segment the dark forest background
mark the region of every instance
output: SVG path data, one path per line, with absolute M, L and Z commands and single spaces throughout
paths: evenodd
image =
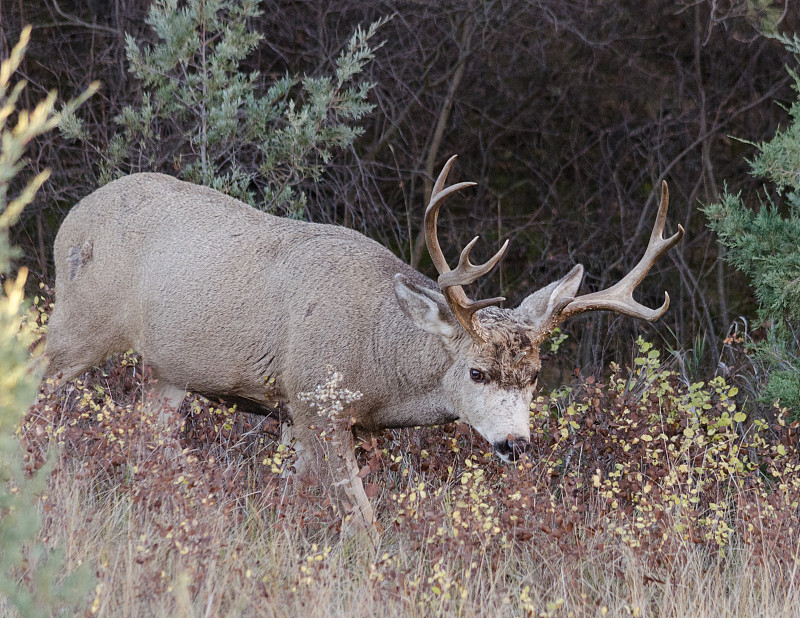
M 338 153 L 321 181 L 307 183 L 306 219 L 352 227 L 379 241 L 430 276 L 435 273 L 420 238 L 423 211 L 434 177 L 451 153 L 460 155 L 450 181 L 475 180 L 479 187 L 450 202 L 440 221 L 440 237 L 451 262 L 474 235 L 481 234 L 474 261 L 487 258 L 505 237 L 512 241 L 502 265 L 472 291 L 476 297 L 504 295 L 513 306 L 531 291 L 565 274 L 577 262 L 588 267 L 583 291 L 609 287 L 634 265 L 645 249 L 655 215 L 660 180 L 669 182 L 671 201 L 667 234 L 682 224 L 687 231 L 680 245 L 659 261 L 638 292 L 640 301 L 657 307 L 668 289 L 672 300 L 670 310 L 656 327 L 610 314 L 589 314 L 566 323 L 569 338 L 559 352 L 561 370 L 599 371 L 612 358 L 625 362 L 636 333 L 675 350 L 691 348 L 706 375 L 719 370 L 721 343 L 736 318 L 754 319 L 756 306 L 746 279 L 721 259 L 721 250 L 699 207 L 717 201 L 725 185 L 755 207 L 765 199 L 763 185 L 748 174 L 747 160 L 757 152 L 750 143 L 769 139 L 788 116 L 783 106 L 794 99 L 787 67 L 792 55 L 764 31 L 800 32 L 800 9 L 789 0 L 763 1 L 654 0 L 332 1 L 263 1 L 263 14 L 250 24 L 265 38 L 242 65 L 271 79 L 290 74 L 327 75 L 355 27 L 394 14 L 375 37 L 383 43 L 364 76 L 377 84 L 369 97 L 375 109 L 358 123 L 366 130 L 348 151 Z M 71 141 L 53 132 L 31 147 L 33 170 L 52 168 L 53 175 L 23 214 L 12 240 L 24 249 L 23 261 L 42 281 L 53 282 L 52 245 L 59 224 L 72 205 L 98 187 L 98 150 L 115 130 L 113 118 L 140 95 L 140 83 L 129 76 L 125 51 L 126 32 L 140 42 L 152 41 L 153 33 L 145 23 L 149 0 L 0 0 L 0 55 L 7 56 L 25 24 L 33 24 L 32 38 L 20 75 L 30 82 L 21 104 L 28 107 L 53 88 L 66 100 L 100 79 L 103 88 L 78 111 L 90 136 L 88 142 Z M 170 173 L 171 160 L 162 160 L 156 170 Z

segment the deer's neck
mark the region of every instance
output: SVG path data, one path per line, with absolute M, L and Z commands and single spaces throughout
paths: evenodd
M 370 414 L 374 428 L 385 428 L 443 424 L 457 419 L 443 383 L 445 374 L 452 364 L 452 360 L 439 337 L 425 332 L 413 326 L 398 309 L 397 315 L 390 317 L 395 323 L 382 325 L 377 329 L 378 339 L 372 347 L 374 355 L 369 366 L 374 373 L 371 382 L 380 385 L 381 395 Z

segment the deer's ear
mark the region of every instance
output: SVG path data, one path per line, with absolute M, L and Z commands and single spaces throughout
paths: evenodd
M 562 302 L 575 297 L 580 286 L 583 276 L 583 266 L 578 264 L 564 277 L 538 290 L 527 297 L 523 301 L 515 311 L 523 320 L 535 328 L 544 323 L 551 314 Z
M 429 333 L 438 335 L 447 339 L 452 339 L 459 331 L 460 326 L 450 310 L 443 295 L 436 291 L 418 285 L 402 274 L 398 273 L 394 277 L 394 288 L 396 297 L 402 310 L 417 327 Z

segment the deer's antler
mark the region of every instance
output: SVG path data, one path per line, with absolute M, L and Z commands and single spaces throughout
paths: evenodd
M 678 224 L 678 231 L 669 238 L 662 238 L 668 209 L 669 197 L 667 183 L 663 180 L 660 206 L 645 254 L 631 271 L 616 284 L 607 289 L 572 298 L 562 298 L 553 304 L 549 314 L 539 318 L 537 328 L 540 335 L 535 338 L 542 340 L 558 325 L 571 316 L 590 311 L 605 310 L 651 321 L 658 320 L 665 312 L 669 305 L 669 294 L 665 291 L 665 302 L 657 309 L 651 309 L 633 300 L 633 292 L 649 271 L 657 259 L 680 241 L 684 233 L 683 227 Z
M 434 264 L 440 274 L 438 278 L 438 283 L 454 315 L 466 331 L 477 341 L 483 341 L 478 331 L 474 316 L 478 310 L 502 302 L 505 298 L 499 297 L 482 300 L 472 300 L 468 298 L 462 286 L 473 282 L 491 270 L 501 259 L 508 245 L 508 239 L 492 258 L 482 265 L 473 265 L 469 260 L 470 251 L 478 240 L 477 236 L 465 247 L 461 253 L 456 270 L 451 270 L 441 250 L 437 235 L 437 225 L 439 208 L 446 198 L 460 189 L 475 185 L 475 182 L 463 182 L 444 188 L 444 182 L 457 155 L 453 155 L 446 163 L 435 182 L 425 214 L 425 235 L 427 248 Z

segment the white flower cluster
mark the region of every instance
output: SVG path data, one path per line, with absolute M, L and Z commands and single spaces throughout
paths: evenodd
M 318 415 L 333 419 L 339 417 L 345 406 L 359 400 L 364 395 L 359 391 L 352 391 L 341 386 L 343 379 L 342 374 L 334 370 L 333 366 L 327 365 L 328 379 L 324 384 L 315 386 L 314 391 L 298 393 L 298 399 L 307 403 L 312 407 L 318 408 Z

